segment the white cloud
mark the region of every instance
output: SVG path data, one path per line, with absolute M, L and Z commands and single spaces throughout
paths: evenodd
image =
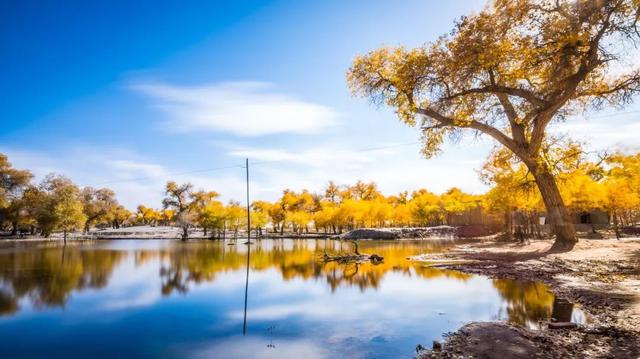
M 640 134 L 640 122 L 634 121 L 632 116 L 625 116 L 613 117 L 602 119 L 595 118 L 590 120 L 578 118 L 557 125 L 553 130 L 554 133 L 565 134 L 572 138 L 587 142 L 590 149 L 595 150 L 599 150 L 611 148 L 633 148 L 638 149 L 640 145 L 638 139 L 638 134 Z
M 50 152 L 35 151 L 12 148 L 0 148 L 0 153 L 6 153 L 15 168 L 32 170 L 36 183 L 50 173 L 57 173 L 68 177 L 81 187 L 88 186 L 99 188 L 106 187 L 115 191 L 119 202 L 132 211 L 140 204 L 155 207 L 160 207 L 166 181 L 173 180 L 179 182 L 191 182 L 196 189 L 205 189 L 218 191 L 223 201 L 245 199 L 244 171 L 239 168 L 230 168 L 224 171 L 195 173 L 188 173 L 192 169 L 170 168 L 134 151 L 118 148 L 101 148 L 93 146 L 79 146 Z
M 338 146 L 324 145 L 321 147 L 312 147 L 305 149 L 266 148 L 241 146 L 232 146 L 228 153 L 233 156 L 243 158 L 249 158 L 254 161 L 277 162 L 285 162 L 305 165 L 315 167 L 323 167 L 329 165 L 335 166 L 347 164 L 352 166 L 356 166 L 365 163 L 369 163 L 376 162 L 378 158 L 396 153 L 396 149 L 383 146 L 366 151 L 349 149 Z
M 125 263 L 116 267 L 109 282 L 107 290 L 103 290 L 104 296 L 98 309 L 117 310 L 150 306 L 161 300 L 161 282 L 157 274 L 160 268 L 158 261 L 152 261 L 136 267 L 133 257 L 127 252 L 128 257 Z
M 180 86 L 163 83 L 141 83 L 132 85 L 133 89 L 151 98 L 154 107 L 166 114 L 166 125 L 172 130 L 184 132 L 199 131 L 217 131 L 230 133 L 240 136 L 257 136 L 281 133 L 315 133 L 337 123 L 337 114 L 331 109 L 322 105 L 303 101 L 288 95 L 276 92 L 271 84 L 258 82 L 228 82 L 194 86 Z
M 129 209 L 134 209 L 138 204 L 143 203 L 153 206 L 159 205 L 164 185 L 169 178 L 169 171 L 164 167 L 128 150 L 116 148 L 98 148 L 91 146 L 79 146 L 58 151 L 49 152 L 33 151 L 9 148 L 1 148 L 0 152 L 7 154 L 15 168 L 25 168 L 31 170 L 35 177 L 35 182 L 39 181 L 46 175 L 53 172 L 67 176 L 80 186 L 105 187 L 113 189 L 116 193 L 119 201 Z
M 110 167 L 117 171 L 125 171 L 128 173 L 137 173 L 148 176 L 154 176 L 158 177 L 167 176 L 167 172 L 164 167 L 156 164 L 148 163 L 144 163 L 128 160 L 121 160 L 109 160 L 106 164 Z
M 418 144 L 404 146 L 382 145 L 375 149 L 365 151 L 330 145 L 324 145 L 302 149 L 292 149 L 260 147 L 239 147 L 227 146 L 229 155 L 242 158 L 249 157 L 252 170 L 251 192 L 253 197 L 274 201 L 286 187 L 295 190 L 308 189 L 314 192 L 322 191 L 328 181 L 332 180 L 339 184 L 352 184 L 359 180 L 376 182 L 383 193 L 387 195 L 406 190 L 416 190 L 424 187 L 435 192 L 442 192 L 454 186 L 470 192 L 479 193 L 486 191 L 486 186 L 479 181 L 477 171 L 491 147 L 488 141 L 472 141 L 453 145 L 447 145 L 442 155 L 428 160 L 420 157 Z

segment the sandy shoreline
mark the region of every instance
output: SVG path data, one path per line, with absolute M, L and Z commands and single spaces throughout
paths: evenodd
M 493 240 L 458 245 L 444 253 L 428 254 L 413 258 L 428 265 L 435 265 L 470 273 L 486 275 L 491 277 L 541 281 L 550 286 L 556 296 L 579 304 L 591 317 L 590 323 L 571 330 L 555 330 L 545 329 L 538 331 L 526 330 L 503 323 L 472 323 L 449 335 L 442 351 L 424 351 L 419 356 L 425 358 L 509 357 L 520 358 L 548 358 L 571 357 L 598 358 L 640 358 L 640 238 L 595 240 L 581 239 L 571 252 L 549 254 L 552 241 L 533 241 L 526 245 L 500 242 Z

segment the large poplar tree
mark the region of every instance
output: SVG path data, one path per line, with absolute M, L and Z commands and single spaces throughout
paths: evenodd
M 640 74 L 635 46 L 640 38 L 637 24 L 640 12 L 640 0 L 494 0 L 480 13 L 461 18 L 450 34 L 417 48 L 381 48 L 355 59 L 348 73 L 349 85 L 354 93 L 393 107 L 402 121 L 420 129 L 424 143 L 423 152 L 427 157 L 435 155 L 446 138 L 460 139 L 462 131 L 468 130 L 491 137 L 514 154 L 531 172 L 541 193 L 556 240 L 554 249 L 571 249 L 577 240 L 571 217 L 564 203 L 553 175 L 542 154 L 550 124 L 564 120 L 570 115 L 610 105 L 626 104 L 640 88 Z

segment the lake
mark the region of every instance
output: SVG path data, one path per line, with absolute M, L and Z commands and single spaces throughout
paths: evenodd
M 0 345 L 2 358 L 100 358 L 123 357 L 150 358 L 412 358 L 417 344 L 430 346 L 432 341 L 470 321 L 506 320 L 524 326 L 535 327 L 539 320 L 551 316 L 555 296 L 540 283 L 499 280 L 430 267 L 407 260 L 409 256 L 440 250 L 452 244 L 451 240 L 405 241 L 361 241 L 359 249 L 361 253 L 376 253 L 384 257 L 384 263 L 343 264 L 322 262 L 322 253 L 351 252 L 351 243 L 328 240 L 279 240 L 260 240 L 251 246 L 245 327 L 245 304 L 247 245 L 210 241 L 132 240 L 55 243 L 2 243 L 0 249 Z

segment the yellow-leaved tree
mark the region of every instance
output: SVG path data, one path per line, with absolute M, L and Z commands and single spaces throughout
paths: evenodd
M 609 212 L 612 218 L 616 235 L 619 239 L 619 224 L 629 225 L 640 219 L 640 153 L 629 155 L 617 153 L 606 160 L 610 168 L 605 178 L 604 201 L 604 206 Z
M 640 3 L 636 0 L 494 0 L 480 13 L 462 18 L 455 26 L 450 35 L 443 36 L 434 42 L 410 50 L 403 48 L 382 48 L 355 59 L 348 73 L 348 81 L 353 93 L 393 107 L 402 121 L 420 129 L 424 143 L 423 152 L 427 157 L 435 155 L 446 137 L 457 139 L 466 130 L 489 136 L 513 153 L 531 172 L 539 189 L 556 239 L 553 249 L 571 249 L 577 240 L 572 221 L 552 172 L 541 153 L 549 125 L 574 113 L 606 104 L 624 104 L 640 87 L 640 71 L 625 46 L 638 44 L 637 18 L 640 11 Z

